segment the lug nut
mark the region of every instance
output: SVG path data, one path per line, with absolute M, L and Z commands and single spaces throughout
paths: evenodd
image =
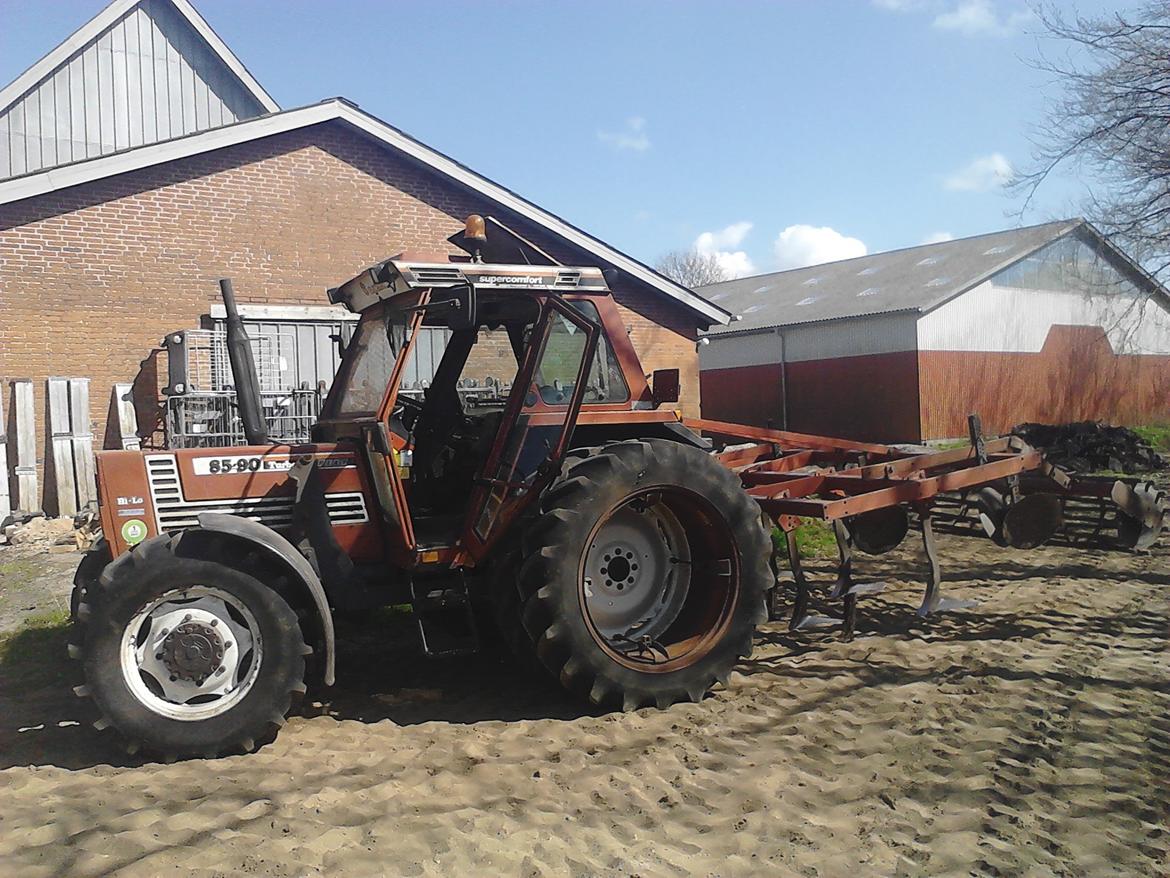
M 216 627 L 218 624 L 219 619 L 213 619 L 210 623 L 211 627 Z

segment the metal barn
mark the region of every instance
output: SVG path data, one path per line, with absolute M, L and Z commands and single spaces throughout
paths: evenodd
M 1022 421 L 1061 422 L 1091 418 L 1129 424 L 1170 421 L 1170 294 L 1084 220 L 1068 220 L 894 251 L 707 286 L 698 291 L 739 318 L 708 333 L 699 350 L 703 417 L 886 442 L 920 441 L 964 436 L 967 413 L 979 412 L 988 430 L 1003 431 Z

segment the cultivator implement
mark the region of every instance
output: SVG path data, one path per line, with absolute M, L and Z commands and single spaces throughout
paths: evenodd
M 969 446 L 945 450 L 907 449 L 700 419 L 686 421 L 687 426 L 723 442 L 740 441 L 715 453 L 721 462 L 739 474 L 746 491 L 784 535 L 787 558 L 796 585 L 790 629 L 803 630 L 841 624 L 846 638 L 855 632 L 858 596 L 882 591 L 884 583 L 859 582 L 854 579 L 854 550 L 877 556 L 898 547 L 912 529 L 920 533 L 928 568 L 919 616 L 969 607 L 975 603 L 944 595 L 935 533 L 988 537 L 998 545 L 1026 549 L 1053 542 L 1083 547 L 1143 551 L 1155 543 L 1165 524 L 1167 497 L 1151 484 L 1127 479 L 1072 475 L 1048 462 L 1042 453 L 1015 436 L 984 440 L 977 417 L 971 416 Z M 842 603 L 841 619 L 814 615 L 808 610 L 813 588 L 801 564 L 796 537 L 796 526 L 805 518 L 827 521 L 833 529 L 839 556 L 836 579 L 826 597 Z M 779 610 L 774 596 L 769 610 L 774 618 Z

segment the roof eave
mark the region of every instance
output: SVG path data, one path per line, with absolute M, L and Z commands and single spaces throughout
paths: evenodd
M 779 323 L 748 327 L 740 329 L 731 329 L 704 334 L 703 338 L 714 339 L 719 339 L 744 336 L 750 334 L 810 326 L 852 320 L 863 320 L 884 317 L 910 314 L 921 316 L 923 312 L 920 308 L 909 307 L 857 314 L 850 314 L 784 323 Z
M 62 189 L 330 121 L 342 122 L 455 182 L 524 217 L 621 270 L 638 281 L 681 303 L 709 326 L 729 324 L 732 314 L 536 205 L 343 100 L 333 99 L 313 105 L 279 112 L 153 144 L 146 145 L 0 181 L 0 204 L 10 203 Z

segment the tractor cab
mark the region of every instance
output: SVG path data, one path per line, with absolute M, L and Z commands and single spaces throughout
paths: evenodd
M 404 256 L 385 260 L 329 292 L 331 301 L 361 315 L 313 435 L 314 443 L 357 444 L 366 461 L 382 509 L 389 553 L 404 565 L 474 566 L 528 504 L 559 472 L 562 459 L 581 417 L 599 424 L 627 420 L 635 409 L 651 415 L 655 403 L 602 272 L 598 268 L 426 261 Z M 665 418 L 678 422 L 674 412 L 662 412 Z

